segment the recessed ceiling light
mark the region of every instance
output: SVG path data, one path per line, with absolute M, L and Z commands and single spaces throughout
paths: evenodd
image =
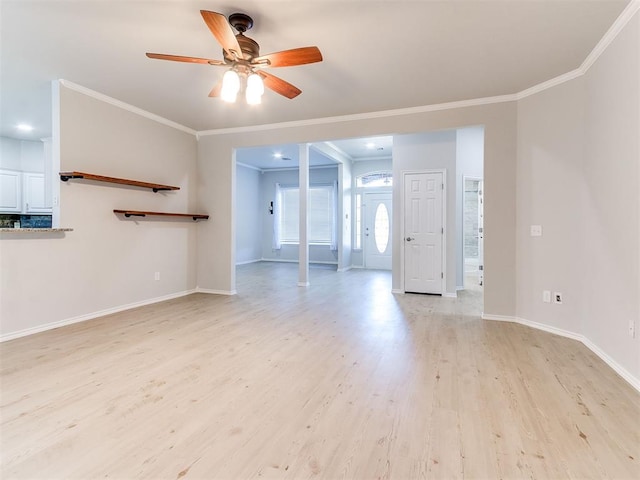
M 280 153 L 274 153 L 273 156 L 275 158 L 282 158 L 282 154 Z
M 369 142 L 365 144 L 366 148 L 371 149 L 375 148 L 375 143 L 371 142 Z
M 16 128 L 20 130 L 25 132 L 29 132 L 33 131 L 33 127 L 32 126 L 27 124 L 21 123 L 16 126 Z

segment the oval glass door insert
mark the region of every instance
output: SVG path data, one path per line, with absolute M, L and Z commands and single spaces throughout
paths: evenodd
M 384 253 L 387 248 L 389 240 L 389 215 L 385 203 L 379 203 L 376 212 L 374 222 L 374 235 L 376 247 L 379 253 Z

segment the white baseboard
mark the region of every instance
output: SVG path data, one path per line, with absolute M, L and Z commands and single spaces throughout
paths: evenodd
M 25 329 L 15 332 L 0 335 L 0 343 L 38 333 L 73 324 L 82 322 L 104 316 L 135 308 L 165 301 L 189 295 L 198 291 L 194 289 L 145 300 L 102 310 L 78 316 Z
M 236 295 L 238 291 L 234 290 L 222 290 L 210 289 L 206 289 L 199 287 L 198 286 L 195 290 L 196 293 L 214 294 L 217 295 Z
M 391 292 L 393 294 L 400 294 L 404 295 L 405 293 L 405 291 L 401 289 L 392 289 Z
M 502 321 L 520 323 L 517 317 L 500 315 L 487 314 L 483 312 L 480 317 L 484 320 Z
M 298 287 L 306 287 L 310 286 L 310 283 L 308 282 L 299 282 L 297 283 Z
M 504 321 L 516 323 L 557 335 L 579 341 L 585 345 L 590 350 L 602 360 L 619 375 L 633 387 L 636 391 L 640 392 L 640 379 L 636 378 L 609 356 L 590 340 L 583 335 L 573 332 L 555 327 L 532 321 L 519 317 L 487 314 L 483 313 L 481 318 L 485 320 Z
M 261 261 L 268 262 L 288 263 L 299 263 L 298 260 L 283 259 L 273 258 L 263 258 L 265 257 L 261 258 Z
M 536 322 L 530 321 L 524 318 L 518 317 L 517 322 L 524 325 L 540 330 L 575 340 L 585 343 L 585 336 L 566 330 L 551 326 Z
M 351 266 L 347 266 L 349 267 L 339 268 L 338 267 L 337 272 L 341 272 L 340 273 L 349 271 L 350 270 L 354 267 Z
M 451 292 L 446 292 L 442 294 L 442 297 L 449 298 L 457 298 L 457 294 L 456 292 L 450 293 Z
M 298 260 L 286 259 L 263 258 L 259 261 L 271 262 L 290 263 L 294 263 L 298 264 L 299 262 Z M 333 265 L 337 265 L 337 262 L 333 261 L 317 261 L 309 260 L 309 264 L 314 264 Z
M 255 260 L 250 260 L 246 261 L 238 262 L 235 264 L 236 266 L 249 264 L 254 263 L 256 263 L 262 261 L 262 259 L 253 259 Z
M 624 368 L 621 366 L 607 354 L 587 338 L 582 338 L 582 343 L 605 362 L 634 388 L 640 393 L 640 379 L 636 378 L 632 375 Z

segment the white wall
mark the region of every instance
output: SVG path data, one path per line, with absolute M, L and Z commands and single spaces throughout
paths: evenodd
M 262 244 L 261 240 L 263 236 L 262 225 L 263 211 L 267 210 L 267 204 L 262 204 L 260 195 L 261 183 L 261 172 L 255 169 L 237 165 L 236 176 L 236 265 L 260 260 L 262 256 Z
M 268 213 L 266 208 L 261 211 L 262 229 L 262 256 L 263 260 L 298 261 L 299 255 L 299 246 L 283 244 L 280 250 L 273 250 L 273 222 L 274 216 Z M 275 186 L 277 182 L 282 185 L 297 186 L 299 182 L 299 171 L 295 170 L 281 170 L 265 171 L 261 176 L 261 203 L 266 206 L 272 201 L 275 201 Z M 329 245 L 309 245 L 309 262 L 338 264 L 338 251 L 331 251 Z M 338 180 L 338 165 L 330 168 L 311 168 L 309 174 L 310 185 L 321 183 L 328 184 Z
M 69 322 L 126 306 L 184 293 L 196 288 L 196 231 L 199 225 L 190 220 L 126 220 L 113 214 L 113 209 L 132 209 L 177 212 L 193 211 L 196 207 L 195 194 L 196 140 L 193 136 L 68 89 L 61 87 L 61 169 L 80 171 L 180 186 L 181 190 L 174 193 L 154 193 L 150 190 L 73 180 L 61 185 L 62 226 L 74 228 L 73 232 L 62 234 L 2 234 L 0 328 L 3 337 L 36 330 L 52 324 Z M 154 281 L 154 272 L 161 272 L 161 280 Z
M 0 168 L 30 172 L 42 173 L 45 171 L 44 160 L 44 144 L 40 141 L 32 141 L 22 140 L 5 137 L 0 137 Z
M 586 88 L 585 163 L 584 173 L 586 194 L 585 203 L 585 300 L 584 334 L 600 349 L 608 354 L 634 376 L 640 389 L 640 139 L 640 11 L 634 17 L 589 71 L 585 77 Z M 628 321 L 636 321 L 636 338 L 632 339 L 627 333 Z
M 393 239 L 404 237 L 401 224 L 402 206 L 404 194 L 403 185 L 403 171 L 435 170 L 446 169 L 446 217 L 442 219 L 446 222 L 446 258 L 442 258 L 446 263 L 446 280 L 445 291 L 449 294 L 455 294 L 456 288 L 456 130 L 449 130 L 422 134 L 400 135 L 394 136 L 393 159 L 393 174 L 394 178 L 393 199 L 393 212 L 394 218 L 393 229 L 396 234 Z M 400 265 L 394 265 L 393 271 L 394 277 L 394 288 L 399 288 L 402 283 Z M 394 259 L 399 259 L 404 242 L 394 243 Z
M 583 311 L 583 298 L 582 279 L 586 265 L 584 248 L 585 238 L 582 230 L 584 210 L 583 176 L 584 146 L 584 99 L 581 78 L 519 101 L 518 109 L 517 237 L 517 301 L 518 315 L 526 320 L 553 325 L 558 328 L 580 333 Z M 542 303 L 542 290 L 562 292 L 564 299 L 563 305 Z M 530 225 L 542 225 L 543 237 L 530 237 Z
M 21 151 L 20 140 L 4 137 L 0 137 L 0 169 L 21 170 Z
M 585 75 L 522 100 L 518 102 L 517 241 L 517 312 L 520 319 L 577 336 L 601 354 L 636 386 L 640 385 L 640 334 L 632 339 L 627 332 L 629 320 L 640 324 L 640 193 L 640 32 L 640 13 L 634 17 Z M 542 289 L 560 291 L 563 295 L 563 305 L 542 303 Z M 529 237 L 530 224 L 542 224 L 543 237 Z
M 464 231 L 463 227 L 464 209 L 464 176 L 483 178 L 484 146 L 484 128 L 480 126 L 460 129 L 456 132 L 456 249 L 456 282 L 457 288 L 461 288 L 464 284 Z

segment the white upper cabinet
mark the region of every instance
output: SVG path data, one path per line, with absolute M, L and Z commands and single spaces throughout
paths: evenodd
M 22 176 L 21 172 L 9 170 L 0 170 L 0 213 L 21 213 L 23 207 L 22 202 Z
M 52 212 L 51 202 L 47 200 L 45 181 L 45 177 L 43 173 L 30 172 L 22 172 L 11 170 L 0 170 L 0 213 L 46 214 Z
M 24 172 L 23 175 L 24 197 L 24 207 L 23 212 L 28 214 L 31 213 L 50 213 L 52 210 L 51 205 L 47 205 L 46 197 L 45 192 L 46 191 L 44 174 L 38 173 Z
M 52 214 L 52 178 L 51 145 L 50 139 L 44 139 L 40 141 L 29 141 L 0 136 L 0 213 L 23 214 Z

